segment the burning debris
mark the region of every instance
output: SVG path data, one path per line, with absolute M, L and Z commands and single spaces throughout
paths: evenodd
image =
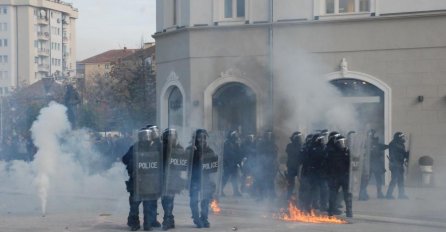
M 297 208 L 294 204 L 290 202 L 288 206 L 288 210 L 282 209 L 281 208 L 280 213 L 274 215 L 273 217 L 284 221 L 295 222 L 300 222 L 320 224 L 347 224 L 348 222 L 344 220 L 331 216 L 316 214 L 313 210 L 309 213 L 304 212 Z
M 212 212 L 217 215 L 221 213 L 221 208 L 220 208 L 217 200 L 215 199 L 213 199 L 210 205 Z

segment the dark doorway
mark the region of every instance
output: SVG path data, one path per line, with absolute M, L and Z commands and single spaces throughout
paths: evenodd
M 179 130 L 181 130 L 183 126 L 183 97 L 180 91 L 177 87 L 174 87 L 170 93 L 168 99 L 168 126 L 169 128 L 173 128 Z
M 384 139 L 384 92 L 374 85 L 368 82 L 350 78 L 344 78 L 342 79 L 337 79 L 330 82 L 337 87 L 345 98 L 345 100 L 351 102 L 357 112 L 359 121 L 361 128 L 357 128 L 361 131 L 365 132 L 373 128 L 382 143 Z
M 256 97 L 254 92 L 250 88 L 243 84 L 239 83 L 230 83 L 224 85 L 217 90 L 213 96 L 213 111 L 212 115 L 213 130 L 223 131 L 226 132 L 232 130 L 237 129 L 244 135 L 252 133 L 256 134 Z

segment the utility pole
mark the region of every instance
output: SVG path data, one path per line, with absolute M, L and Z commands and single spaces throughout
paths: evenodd
M 269 97 L 270 103 L 269 101 L 270 108 L 268 113 L 270 114 L 268 124 L 270 128 L 267 129 L 273 130 L 274 125 L 273 124 L 274 118 L 273 120 L 274 110 L 274 102 L 273 98 L 274 92 L 274 73 L 273 68 L 274 70 L 273 55 L 273 48 L 274 50 L 273 43 L 274 36 L 273 32 L 274 14 L 274 0 L 270 0 L 269 3 L 269 18 L 268 39 L 268 46 L 269 76 L 269 80 L 270 84 L 269 89 Z

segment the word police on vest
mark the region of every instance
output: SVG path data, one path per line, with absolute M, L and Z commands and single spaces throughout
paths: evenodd
M 158 162 L 139 162 L 138 164 L 138 168 L 141 169 L 157 169 L 158 167 Z

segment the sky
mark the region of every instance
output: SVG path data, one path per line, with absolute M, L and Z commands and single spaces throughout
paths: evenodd
M 156 0 L 64 0 L 64 2 L 71 3 L 79 10 L 79 17 L 76 23 L 77 37 L 77 60 L 79 61 L 112 49 L 133 48 L 139 48 L 142 40 L 146 42 L 154 41 L 151 35 L 155 33 L 156 27 Z

